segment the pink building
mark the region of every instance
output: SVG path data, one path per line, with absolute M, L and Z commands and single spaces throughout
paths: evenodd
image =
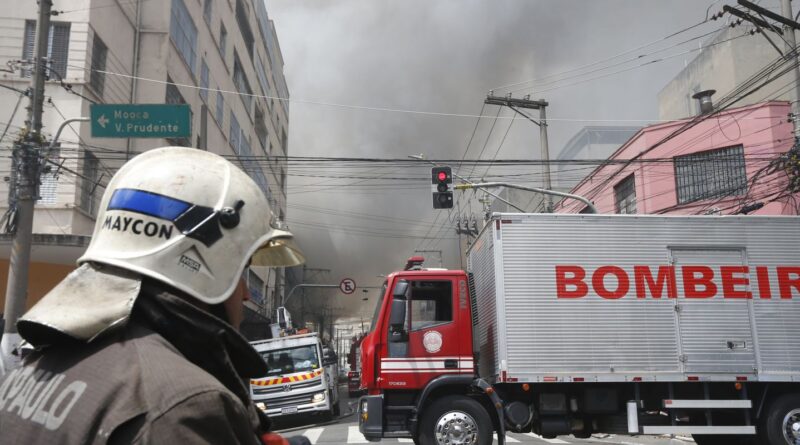
M 752 214 L 797 215 L 800 193 L 788 194 L 789 179 L 785 170 L 778 168 L 778 159 L 793 146 L 792 124 L 786 119 L 790 111 L 788 102 L 773 101 L 733 109 L 705 118 L 692 127 L 680 132 L 691 119 L 663 123 L 643 128 L 614 153 L 607 164 L 598 167 L 575 187 L 571 192 L 590 199 L 601 213 L 676 214 L 733 214 L 745 210 Z M 559 213 L 587 212 L 586 206 L 578 201 L 566 200 L 557 205 L 555 211 Z

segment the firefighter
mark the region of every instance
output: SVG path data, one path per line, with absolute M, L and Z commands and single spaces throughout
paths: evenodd
M 17 322 L 20 335 L 35 348 L 20 368 L 9 372 L 0 384 L 0 444 L 68 444 L 101 443 L 234 444 L 287 443 L 282 437 L 269 433 L 269 422 L 250 400 L 247 379 L 268 374 L 265 362 L 232 325 L 241 321 L 246 290 L 235 291 L 248 261 L 255 265 L 276 267 L 302 264 L 303 256 L 292 244 L 293 234 L 275 227 L 267 199 L 252 179 L 228 161 L 212 153 L 189 148 L 170 147 L 146 151 L 124 165 L 108 184 L 99 208 L 92 240 L 75 269 Z

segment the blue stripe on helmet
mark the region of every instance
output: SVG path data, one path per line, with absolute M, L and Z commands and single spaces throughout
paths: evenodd
M 140 190 L 123 188 L 115 190 L 106 209 L 111 210 L 121 210 L 139 213 L 170 221 L 175 221 L 182 214 L 192 206 L 192 204 L 173 198 L 153 193 Z

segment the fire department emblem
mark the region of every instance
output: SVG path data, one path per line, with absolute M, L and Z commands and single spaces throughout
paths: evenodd
M 439 332 L 435 331 L 429 331 L 424 334 L 423 339 L 423 345 L 426 351 L 430 353 L 435 353 L 440 351 L 442 346 L 442 336 Z

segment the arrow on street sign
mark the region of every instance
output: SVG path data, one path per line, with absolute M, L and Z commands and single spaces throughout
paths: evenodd
M 106 128 L 106 126 L 109 121 L 106 117 L 104 113 L 103 115 L 100 116 L 97 121 L 99 125 L 103 128 Z

